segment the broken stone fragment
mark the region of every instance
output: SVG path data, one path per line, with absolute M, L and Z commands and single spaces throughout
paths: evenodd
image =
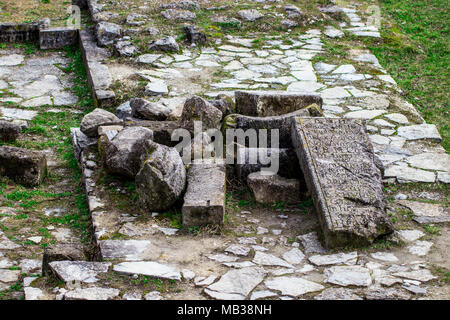
M 292 122 L 292 139 L 308 188 L 312 195 L 313 200 L 324 235 L 326 247 L 341 247 L 351 245 L 368 245 L 381 235 L 392 233 L 393 228 L 392 222 L 385 212 L 386 202 L 383 190 L 380 171 L 375 165 L 373 148 L 365 129 L 363 122 L 359 120 L 319 118 L 294 118 Z
M 184 29 L 186 33 L 187 37 L 187 40 L 191 43 L 201 44 L 205 44 L 207 39 L 206 36 L 205 32 L 203 32 L 198 26 L 194 26 L 192 25 L 190 26 L 185 26 Z
M 173 21 L 181 20 L 182 21 L 191 21 L 195 19 L 196 17 L 195 13 L 191 12 L 187 10 L 177 9 L 168 9 L 166 10 L 161 12 L 161 15 L 168 20 Z
M 1 120 L 0 121 L 0 141 L 13 141 L 17 139 L 21 132 L 22 131 L 21 126 L 15 123 L 7 121 Z
M 244 10 L 238 11 L 238 15 L 244 20 L 249 22 L 253 22 L 264 17 L 264 16 L 262 13 L 255 9 L 247 9 L 249 10 Z
M 102 262 L 80 261 L 54 261 L 49 263 L 49 266 L 52 272 L 59 278 L 66 283 L 77 281 L 87 283 L 93 283 L 99 280 L 96 276 L 100 273 L 106 273 L 111 265 L 111 262 Z
M 115 298 L 120 294 L 120 290 L 112 288 L 91 287 L 89 288 L 78 288 L 74 290 L 67 292 L 64 296 L 64 300 L 111 300 Z
M 144 145 L 146 140 L 151 140 L 153 137 L 153 133 L 150 129 L 142 127 L 127 127 L 116 135 L 106 147 L 105 154 L 105 165 L 108 171 L 112 173 L 125 176 L 133 179 L 141 168 L 141 156 L 144 151 Z
M 179 46 L 176 41 L 174 37 L 169 36 L 158 40 L 149 44 L 149 50 L 159 51 L 174 52 L 178 52 L 179 50 Z
M 42 265 L 42 274 L 47 275 L 50 271 L 49 267 L 49 263 L 56 261 L 81 261 L 86 260 L 87 256 L 86 258 L 82 245 L 77 243 L 59 243 L 48 246 L 44 250 Z
M 322 102 L 321 96 L 316 94 L 304 94 L 270 91 L 235 91 L 236 108 L 236 112 L 245 115 L 262 117 L 277 116 L 290 113 L 310 106 L 314 104 L 318 106 L 318 108 L 316 116 L 321 114 Z
M 232 99 L 231 98 L 226 96 L 227 95 L 220 94 L 213 100 L 209 100 L 210 103 L 214 106 L 221 111 L 224 117 L 232 113 L 234 113 L 234 103 Z
M 176 149 L 165 146 L 149 140 L 145 142 L 145 150 L 141 158 L 142 166 L 136 177 L 136 188 L 140 205 L 150 211 L 161 211 L 170 208 L 180 197 L 185 188 L 186 180 L 186 172 L 183 161 Z
M 247 182 L 254 195 L 257 202 L 265 204 L 275 204 L 281 202 L 288 204 L 294 204 L 299 203 L 305 198 L 306 186 L 301 186 L 299 180 L 295 179 L 287 179 L 275 174 L 269 175 L 265 175 L 260 172 L 255 172 L 248 175 Z
M 122 31 L 120 26 L 116 24 L 108 22 L 102 22 L 98 23 L 96 27 L 96 33 L 97 41 L 99 46 L 108 46 L 113 44 L 116 38 L 120 37 Z
M 133 117 L 139 118 L 147 120 L 160 121 L 166 120 L 171 110 L 163 105 L 150 102 L 146 100 L 139 98 L 134 98 L 130 100 L 130 104 L 132 112 Z
M 179 129 L 179 124 L 175 121 L 147 121 L 145 120 L 141 121 L 133 119 L 132 121 L 127 121 L 126 124 L 128 126 L 141 126 L 149 129 L 153 131 L 153 141 L 157 143 L 172 147 L 173 147 L 179 143 L 179 141 L 172 141 L 172 135 L 175 129 Z
M 104 126 L 121 124 L 122 122 L 120 119 L 110 112 L 103 109 L 97 108 L 90 113 L 84 116 L 82 120 L 80 129 L 86 136 L 91 137 L 98 137 L 98 126 Z
M 224 165 L 212 163 L 204 162 L 193 163 L 189 169 L 187 178 L 188 184 L 186 193 L 184 197 L 184 203 L 182 209 L 183 227 L 199 226 L 208 224 L 217 225 L 222 225 L 225 211 L 225 191 L 226 185 L 225 181 L 226 177 Z
M 0 176 L 7 176 L 12 179 L 17 183 L 29 186 L 38 186 L 43 180 L 47 173 L 47 162 L 45 154 L 43 152 L 8 146 L 0 146 Z
M 202 121 L 202 131 L 205 131 L 209 129 L 216 129 L 220 128 L 220 124 L 222 119 L 222 112 L 207 101 L 197 96 L 195 96 L 185 101 L 183 112 L 181 116 L 180 122 L 180 126 L 185 129 L 190 131 L 192 135 L 194 132 L 194 121 Z

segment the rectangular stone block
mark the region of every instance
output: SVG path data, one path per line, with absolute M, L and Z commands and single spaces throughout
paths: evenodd
M 43 152 L 35 151 L 21 148 L 6 146 L 0 146 L 0 175 L 8 176 L 16 182 L 28 186 L 36 186 L 40 184 L 46 175 L 47 171 L 47 163 L 45 155 Z
M 125 125 L 128 126 L 140 126 L 145 127 L 153 131 L 153 141 L 157 142 L 157 143 L 173 147 L 179 143 L 179 141 L 172 141 L 171 138 L 172 134 L 175 129 L 179 128 L 178 122 L 174 121 L 159 121 L 137 120 L 127 121 Z
M 236 174 L 239 179 L 243 181 L 246 181 L 248 175 L 261 170 L 261 168 L 274 168 L 274 166 L 266 163 L 261 163 L 260 152 L 267 158 L 263 158 L 264 161 L 270 159 L 277 159 L 278 163 L 278 170 L 276 173 L 285 178 L 294 178 L 303 180 L 303 174 L 300 168 L 298 160 L 295 152 L 293 149 L 283 148 L 279 149 L 271 148 L 238 148 L 237 161 L 235 167 Z
M 29 24 L 25 23 L 16 24 L 14 23 L 0 23 L 0 42 L 32 42 L 38 39 L 39 35 L 39 28 L 40 22 L 34 22 Z
M 225 211 L 225 200 L 226 180 L 225 165 L 205 161 L 203 162 L 193 163 L 189 169 L 187 175 L 187 190 L 184 197 L 184 203 L 182 209 L 182 218 L 184 227 L 198 226 L 210 224 L 213 225 L 222 225 Z
M 308 188 L 311 193 L 321 226 L 324 234 L 325 244 L 329 248 L 353 245 L 367 245 L 371 243 L 378 237 L 393 232 L 393 224 L 385 212 L 386 203 L 383 188 L 381 174 L 375 163 L 375 155 L 371 144 L 362 121 L 353 119 L 307 118 L 296 117 L 292 122 L 292 139 Z
M 314 104 L 320 109 L 316 111 L 319 113 L 322 107 L 322 100 L 321 96 L 317 94 L 297 93 L 292 93 L 281 91 L 235 91 L 236 108 L 236 112 L 245 115 L 262 117 L 277 116 L 293 112 L 307 107 Z
M 76 44 L 78 40 L 78 30 L 70 28 L 50 28 L 46 29 L 42 29 L 39 31 L 39 35 L 40 49 L 59 49 L 65 46 L 70 45 Z

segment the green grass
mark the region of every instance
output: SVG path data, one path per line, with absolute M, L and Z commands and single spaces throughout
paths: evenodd
M 369 46 L 380 62 L 395 79 L 404 92 L 406 97 L 421 113 L 427 122 L 436 124 L 443 139 L 442 145 L 448 153 L 450 145 L 449 122 L 449 66 L 450 62 L 449 47 L 449 31 L 448 22 L 450 18 L 448 2 L 444 0 L 380 0 L 383 18 L 386 18 L 381 31 L 383 38 L 383 42 L 374 42 Z

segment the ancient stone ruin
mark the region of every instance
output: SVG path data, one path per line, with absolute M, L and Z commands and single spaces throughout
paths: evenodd
M 0 49 L 0 174 L 3 179 L 1 213 L 7 227 L 0 229 L 0 292 L 22 280 L 26 299 L 107 300 L 216 299 L 220 300 L 269 299 L 408 299 L 425 296 L 437 279 L 426 260 L 433 244 L 421 229 L 443 223 L 442 234 L 448 236 L 449 212 L 438 200 L 415 202 L 399 192 L 395 197 L 386 190 L 407 182 L 445 186 L 450 182 L 450 158 L 440 144 L 442 138 L 434 125 L 426 123 L 417 110 L 403 98 L 400 88 L 362 41 L 357 48 L 349 39 L 381 38 L 377 27 L 370 25 L 359 4 L 351 0 L 347 6 L 318 6 L 313 14 L 285 1 L 240 1 L 236 8 L 224 1 L 164 1 L 157 5 L 150 1 L 73 0 L 81 10 L 80 27 L 54 25 L 46 19 L 26 24 L 0 23 L 0 42 L 17 43 L 33 41 L 36 52 L 27 54 L 22 47 Z M 346 45 L 345 63 L 329 49 L 341 42 Z M 57 278 L 65 284 L 60 288 L 50 288 L 46 278 Z M 15 229 L 31 234 L 14 238 L 5 231 Z M 25 218 L 34 221 L 18 227 L 13 223 Z M 407 221 L 400 227 L 395 221 L 400 214 Z M 18 264 L 27 277 L 19 279 Z M 21 263 L 10 252 L 18 249 Z M 208 16 L 208 28 L 198 18 Z M 28 259 L 29 246 L 38 247 Z M 31 235 L 36 224 L 40 233 Z

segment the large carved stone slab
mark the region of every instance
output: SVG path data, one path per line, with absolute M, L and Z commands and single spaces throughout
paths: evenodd
M 297 111 L 298 110 L 303 109 L 313 104 L 317 105 L 319 109 L 319 113 L 322 106 L 322 100 L 321 96 L 316 94 L 296 93 L 291 93 L 276 91 L 236 91 L 235 94 L 237 113 L 245 115 L 262 117 L 273 116 L 277 116 Z
M 312 196 L 324 234 L 326 247 L 341 247 L 349 245 L 368 245 L 381 235 L 392 232 L 393 226 L 385 211 L 385 198 L 383 192 L 382 180 L 381 174 L 374 161 L 375 155 L 371 144 L 362 121 L 353 119 L 305 118 L 293 118 L 292 127 L 292 141 L 308 186 Z

